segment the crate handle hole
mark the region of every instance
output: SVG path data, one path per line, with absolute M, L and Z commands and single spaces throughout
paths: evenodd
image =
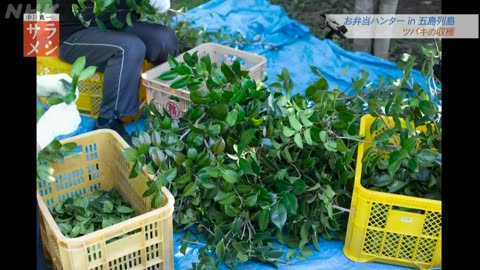
M 423 215 L 425 214 L 425 210 L 423 209 L 419 209 L 406 207 L 396 206 L 392 206 L 392 210 L 402 211 L 405 212 L 414 213 Z

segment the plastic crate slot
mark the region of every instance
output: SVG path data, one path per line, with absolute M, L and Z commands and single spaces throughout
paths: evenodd
M 123 238 L 132 235 L 136 233 L 140 233 L 141 232 L 141 228 L 137 228 L 137 229 L 132 230 L 123 234 L 116 236 L 107 240 L 106 243 L 107 244 L 109 244 L 122 239 Z
M 120 257 L 111 261 L 109 261 L 109 268 L 111 269 L 126 270 L 141 264 L 142 262 L 141 256 L 141 252 L 139 251 L 135 251 L 131 253 Z
M 415 260 L 418 262 L 428 263 L 432 260 L 435 249 L 437 243 L 437 239 L 420 238 L 416 254 L 416 256 Z
M 98 163 L 90 165 L 86 168 L 88 169 L 89 178 L 90 182 L 91 180 L 95 180 L 99 178 L 100 178 L 100 172 Z
M 158 270 L 163 269 L 162 264 L 163 263 L 157 263 L 159 264 L 155 264 L 150 266 L 145 269 L 147 270 Z
M 102 259 L 102 255 L 101 244 L 94 244 L 94 245 L 87 247 L 87 255 L 88 261 L 89 263 L 97 261 Z
M 385 228 L 387 219 L 388 211 L 389 211 L 390 205 L 378 203 L 372 203 L 370 214 L 370 216 L 368 226 L 370 227 L 381 228 Z
M 157 244 L 154 244 L 149 247 L 147 245 L 146 250 L 146 257 L 147 261 L 157 258 L 161 255 L 159 254 L 164 252 L 160 252 L 159 247 L 159 243 L 155 243 Z
M 413 259 L 415 250 L 415 246 L 418 238 L 416 237 L 406 235 L 402 237 L 401 244 L 398 256 L 401 259 L 409 260 L 409 261 Z
M 422 215 L 425 214 L 425 210 L 424 209 L 420 209 L 414 208 L 404 207 L 393 205 L 392 208 L 392 210 L 396 210 L 401 211 L 413 213 L 422 214 Z
M 54 202 L 53 198 L 51 199 L 47 199 L 46 202 L 47 208 L 51 211 L 52 211 L 54 206 Z
M 88 269 L 90 270 L 104 270 L 104 266 L 102 265 L 98 266 L 97 266 L 93 268 Z
M 422 235 L 429 236 L 438 237 L 441 231 L 442 225 L 442 217 L 441 213 L 437 212 L 428 211 L 426 215 L 424 226 L 422 231 Z
M 386 233 L 386 235 L 382 251 L 382 255 L 388 257 L 397 257 L 397 253 L 400 242 L 400 235 L 396 233 Z
M 147 241 L 151 239 L 157 238 L 158 236 L 158 223 L 156 222 L 149 224 L 145 226 L 145 238 Z
M 363 248 L 363 252 L 367 254 L 369 254 L 376 255 L 380 253 L 380 249 L 383 236 L 383 232 L 375 230 L 371 230 L 369 229 L 366 234 Z

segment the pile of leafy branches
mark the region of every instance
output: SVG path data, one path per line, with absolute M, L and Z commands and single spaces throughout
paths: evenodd
M 74 198 L 69 198 L 58 203 L 52 211 L 52 216 L 64 235 L 74 238 L 90 233 L 134 217 L 134 211 L 129 203 L 125 201 L 117 191 L 113 189 L 109 191 L 96 190 L 91 194 Z
M 277 240 L 299 250 L 290 252 L 288 257 L 295 256 L 301 258 L 312 254 L 313 250 L 306 245 L 312 244 L 317 250 L 319 236 L 329 239 L 341 236 L 345 230 L 348 217 L 344 209 L 349 207 L 351 184 L 354 172 L 352 165 L 356 144 L 346 139 L 359 140 L 356 136 L 358 115 L 352 110 L 356 105 L 345 98 L 339 90 L 329 91 L 326 80 L 321 77 L 307 89 L 306 96 L 297 95 L 290 97 L 294 82 L 285 68 L 278 77 L 279 82 L 267 87 L 261 82 L 250 79 L 247 71 L 242 70 L 237 60 L 231 66 L 224 63 L 218 66 L 210 62 L 209 55 L 200 59 L 195 55 L 185 54 L 183 64 L 169 58 L 172 69 L 161 75 L 163 79 L 175 80 L 171 86 L 175 88 L 188 87 L 192 106 L 179 121 L 172 120 L 166 113 L 160 114 L 152 102 L 146 108 L 145 131 L 139 132 L 133 140 L 135 147 L 125 150 L 126 157 L 134 163 L 131 173 L 132 177 L 141 172 L 143 167 L 154 176 L 145 196 L 155 196 L 151 203 L 162 201 L 158 187 L 167 186 L 177 198 L 175 207 L 174 220 L 175 228 L 201 234 L 209 241 L 202 251 L 214 249 L 218 260 L 204 252 L 197 267 L 212 267 L 221 260 L 233 268 L 235 262 L 243 262 L 252 259 L 276 265 L 283 253 L 273 248 L 273 241 Z M 184 240 L 185 246 L 191 234 L 187 233 Z M 272 106 L 267 105 L 272 95 Z
M 430 53 L 423 65 L 423 70 L 428 82 L 429 91 L 425 91 L 416 83 L 412 85 L 410 80 L 403 80 L 389 86 L 382 86 L 374 92 L 376 98 L 370 98 L 368 103 L 370 115 L 377 117 L 370 127 L 370 134 L 377 134 L 365 152 L 362 180 L 362 186 L 372 190 L 401 194 L 432 199 L 441 199 L 441 170 L 442 166 L 441 153 L 442 149 L 441 140 L 441 98 L 437 84 L 439 83 L 433 73 L 433 66 L 437 61 L 432 50 L 423 50 Z M 410 77 L 411 68 L 416 64 L 413 57 L 406 56 L 403 65 L 406 79 Z
M 404 78 L 389 81 L 374 88 L 368 84 L 366 71 L 352 83 L 356 95 L 347 96 L 338 89 L 329 92 L 327 82 L 315 67 L 310 68 L 320 78 L 306 88 L 305 95 L 291 95 L 294 82 L 285 68 L 277 77 L 277 82 L 267 87 L 262 82 L 251 80 L 247 72 L 242 70 L 239 63 L 214 65 L 206 55 L 200 59 L 195 55 L 185 54 L 182 63 L 170 57 L 171 70 L 161 74 L 160 79 L 173 81 L 172 88 L 189 88 L 192 106 L 178 122 L 169 117 L 167 112 L 160 113 L 152 102 L 145 109 L 145 132 L 135 131 L 134 147 L 125 150 L 126 157 L 134 163 L 130 176 L 135 176 L 145 168 L 152 176 L 149 189 L 143 196 L 155 196 L 151 203 L 158 206 L 162 200 L 159 186 L 166 186 L 176 197 L 174 217 L 174 228 L 187 231 L 183 240 L 183 251 L 193 235 L 201 235 L 209 243 L 201 249 L 200 261 L 194 264 L 194 269 L 212 269 L 222 262 L 233 268 L 236 263 L 254 260 L 276 265 L 283 253 L 273 247 L 273 242 L 278 241 L 292 248 L 287 254 L 287 259 L 292 257 L 303 258 L 313 253 L 311 247 L 318 249 L 319 236 L 326 238 L 342 238 L 346 228 L 353 181 L 355 156 L 357 144 L 364 141 L 358 135 L 360 117 L 367 113 L 413 120 L 419 125 L 438 120 L 427 108 L 435 108 L 436 103 L 428 99 L 428 92 L 421 89 L 418 84 L 411 85 L 412 60 L 403 62 Z M 429 133 L 420 136 L 439 147 L 437 141 Z M 408 118 L 407 112 L 416 114 L 418 118 Z M 402 159 L 400 163 L 412 163 Z M 269 107 L 269 96 L 273 101 Z M 410 149 L 416 153 L 423 151 Z

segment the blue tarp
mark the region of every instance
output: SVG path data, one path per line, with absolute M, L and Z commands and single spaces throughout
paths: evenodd
M 194 27 L 206 27 L 207 31 L 223 29 L 228 33 L 235 34 L 240 33 L 248 40 L 258 45 L 243 46 L 241 49 L 262 55 L 267 58 L 267 64 L 266 71 L 269 76 L 268 84 L 275 81 L 275 75 L 280 73 L 283 68 L 287 68 L 296 85 L 293 94 L 298 93 L 303 94 L 307 86 L 319 78 L 310 71 L 310 65 L 316 66 L 327 80 L 331 89 L 337 88 L 348 94 L 353 94 L 352 79 L 360 76 L 362 70 L 367 70 L 370 79 L 375 87 L 379 77 L 388 78 L 402 77 L 402 71 L 397 69 L 395 63 L 361 52 L 346 51 L 328 39 L 320 40 L 310 33 L 308 27 L 288 17 L 282 7 L 270 4 L 267 0 L 249 0 L 233 1 L 213 0 L 188 12 L 179 18 L 189 20 Z M 413 70 L 412 75 L 414 80 L 427 90 L 425 81 L 420 72 Z
M 293 94 L 297 93 L 304 94 L 307 85 L 319 78 L 311 72 L 309 66 L 316 66 L 327 80 L 331 89 L 337 88 L 348 94 L 354 93 L 351 87 L 352 79 L 360 75 L 361 69 L 369 72 L 369 79 L 375 86 L 380 76 L 384 78 L 396 78 L 401 76 L 401 71 L 397 69 L 394 63 L 376 57 L 366 53 L 345 51 L 330 40 L 321 40 L 313 36 L 307 27 L 288 17 L 284 10 L 279 6 L 271 5 L 267 0 L 246 0 L 236 1 L 212 0 L 178 17 L 189 20 L 194 27 L 205 27 L 210 31 L 222 28 L 232 35 L 240 33 L 252 42 L 267 44 L 267 46 L 254 45 L 242 46 L 242 50 L 258 53 L 266 57 L 267 61 L 266 71 L 269 77 L 267 84 L 275 82 L 275 75 L 280 73 L 283 67 L 288 69 L 295 84 Z M 408 268 L 378 263 L 356 263 L 343 256 L 343 242 L 320 239 L 320 251 L 316 252 L 306 260 L 300 261 L 293 261 L 292 265 L 279 264 L 280 269 L 300 269 L 305 270 L 312 269 L 319 270 L 368 269 L 389 270 Z M 192 262 L 197 261 L 199 245 L 189 245 L 186 255 L 181 254 L 179 250 L 181 245 L 179 240 L 184 236 L 180 233 L 174 233 L 174 243 L 175 269 L 190 269 Z M 82 123 L 80 128 L 75 134 L 87 132 L 94 128 L 94 120 L 87 117 L 82 117 Z M 239 266 L 239 269 L 273 269 L 272 267 L 250 262 Z M 423 76 L 415 69 L 412 73 L 413 80 L 426 87 Z M 127 125 L 127 129 L 130 133 L 138 125 L 143 126 L 142 120 Z M 279 245 L 285 252 L 289 249 L 285 246 Z M 219 269 L 228 269 L 223 264 Z

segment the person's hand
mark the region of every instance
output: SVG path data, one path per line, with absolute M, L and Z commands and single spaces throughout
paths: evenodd
M 158 13 L 163 13 L 167 12 L 170 8 L 170 0 L 149 0 L 150 5 L 152 5 L 157 12 Z
M 69 83 L 72 83 L 72 78 L 68 74 L 64 73 L 58 73 L 60 74 L 55 74 L 37 75 L 37 97 L 46 97 L 54 95 L 58 95 L 64 97 L 68 93 L 69 89 L 67 89 L 62 81 L 63 80 Z M 75 90 L 75 97 L 75 103 L 79 96 L 78 87 Z
M 51 106 L 37 122 L 37 143 L 41 149 L 42 149 L 52 142 L 57 136 L 69 134 L 77 130 L 79 125 L 81 121 L 80 115 L 76 106 L 75 103 L 65 104 L 67 103 L 62 103 Z

